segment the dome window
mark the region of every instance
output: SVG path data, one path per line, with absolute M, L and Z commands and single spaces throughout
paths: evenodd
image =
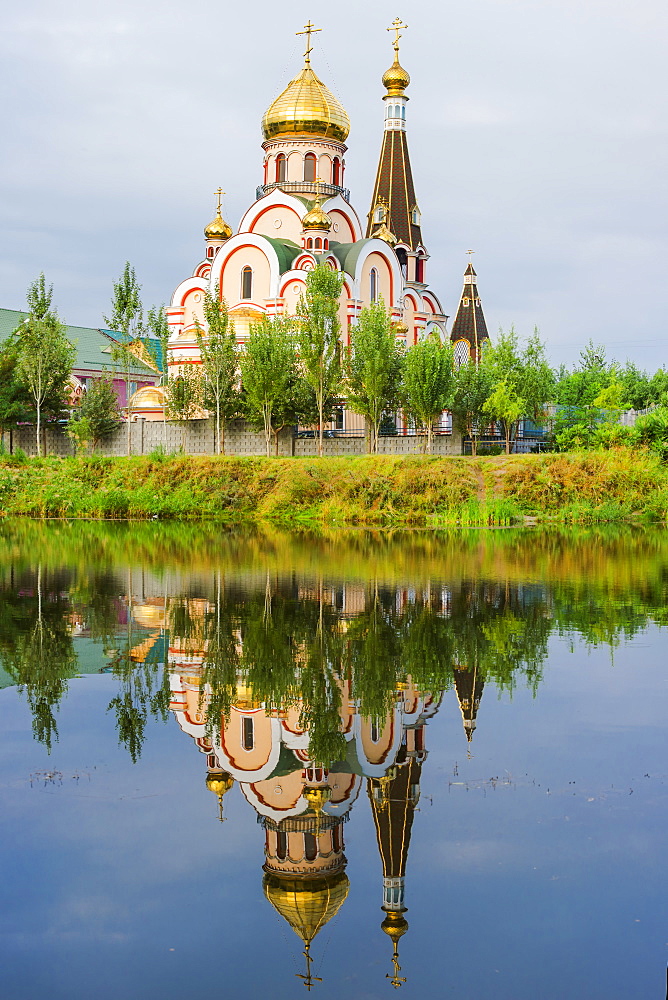
M 421 222 L 421 217 L 419 209 L 415 206 L 414 206 L 411 213 L 411 219 L 413 225 L 419 226 Z
M 307 153 L 304 158 L 303 180 L 306 182 L 315 182 L 316 178 L 316 156 L 312 153 Z
M 307 243 L 307 249 L 312 249 L 313 247 L 313 240 L 312 238 L 308 238 Z
M 340 165 L 340 161 L 338 157 L 334 157 L 332 165 L 332 182 L 335 186 L 339 186 L 341 181 L 340 173 L 341 173 Z
M 318 237 L 315 240 L 315 249 L 317 250 L 321 249 L 322 243 L 321 239 L 322 238 Z
M 246 717 L 248 716 L 242 718 L 242 745 L 244 750 L 248 751 L 252 751 L 254 747 L 254 721 L 252 717 Z
M 374 210 L 374 223 L 382 224 L 385 220 L 385 206 L 379 203 Z
M 276 182 L 286 182 L 286 156 L 281 152 L 276 158 Z

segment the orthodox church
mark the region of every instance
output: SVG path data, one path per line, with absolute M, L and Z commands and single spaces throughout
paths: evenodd
M 177 286 L 167 312 L 171 334 L 168 362 L 169 376 L 181 375 L 186 365 L 200 362 L 195 326 L 205 327 L 203 309 L 205 291 L 215 292 L 227 301 L 240 347 L 248 339 L 251 322 L 295 313 L 309 272 L 320 260 L 343 277 L 339 313 L 344 347 L 350 343 L 350 331 L 362 309 L 381 298 L 390 311 L 398 339 L 407 347 L 431 333 L 447 341 L 446 314 L 426 275 L 429 256 L 422 235 L 422 218 L 414 187 L 407 138 L 408 74 L 399 61 L 399 40 L 405 25 L 397 18 L 389 30 L 394 32 L 394 61 L 382 77 L 384 118 L 380 156 L 369 212 L 363 221 L 352 204 L 345 183 L 349 117 L 342 105 L 317 75 L 311 64 L 313 24 L 305 25 L 306 46 L 303 67 L 267 109 L 262 119 L 262 172 L 254 203 L 246 211 L 235 234 L 222 215 L 220 188 L 216 218 L 204 229 L 204 256 L 191 275 Z M 458 363 L 476 355 L 487 334 L 472 267 L 468 268 L 453 337 Z

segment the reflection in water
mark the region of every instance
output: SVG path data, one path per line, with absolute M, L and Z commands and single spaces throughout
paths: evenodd
M 110 702 L 120 740 L 135 762 L 140 758 L 149 716 L 168 719 L 170 712 L 206 759 L 206 785 L 217 799 L 218 819 L 224 820 L 224 797 L 236 782 L 264 831 L 263 889 L 267 900 L 303 943 L 304 971 L 298 974 L 309 990 L 320 979 L 313 972 L 312 945 L 320 931 L 341 910 L 349 892 L 343 831 L 355 804 L 369 802 L 375 828 L 382 881 L 382 927 L 392 946 L 389 981 L 396 988 L 405 982 L 399 955 L 400 938 L 408 931 L 405 882 L 412 827 L 427 750 L 426 729 L 448 691 L 458 700 L 465 743 L 471 745 L 486 684 L 511 691 L 519 683 L 538 690 L 550 635 L 577 632 L 593 645 L 616 642 L 665 617 L 667 560 L 662 550 L 632 586 L 619 588 L 620 547 L 615 538 L 616 570 L 586 553 L 585 570 L 566 579 L 510 570 L 520 556 L 494 539 L 466 549 L 467 575 L 437 571 L 398 578 L 389 571 L 364 572 L 356 562 L 354 572 L 325 575 L 306 566 L 281 573 L 269 558 L 262 567 L 234 543 L 240 566 L 213 565 L 197 572 L 154 572 L 76 560 L 57 567 L 46 557 L 36 564 L 7 559 L 0 564 L 0 661 L 6 680 L 25 690 L 36 738 L 50 748 L 58 736 L 55 712 L 70 679 L 82 670 L 112 673 L 119 689 Z M 547 555 L 535 544 L 537 559 Z

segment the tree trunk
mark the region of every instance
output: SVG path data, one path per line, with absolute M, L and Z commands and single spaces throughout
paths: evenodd
M 511 428 L 510 424 L 505 424 L 506 450 L 506 455 L 510 455 L 510 450 L 511 440 L 510 442 L 511 434 Z
M 429 420 L 427 427 L 427 450 L 428 454 L 432 454 L 433 440 L 433 421 Z
M 320 393 L 318 400 L 319 423 L 318 432 L 318 456 L 323 457 L 323 397 Z
M 271 420 L 271 415 L 265 406 L 263 415 L 264 417 L 264 428 L 266 451 L 266 457 L 269 458 L 271 454 L 271 437 L 272 433 Z
M 217 396 L 216 403 L 216 452 L 219 456 L 220 454 L 220 401 Z
M 36 402 L 36 442 L 37 456 L 41 458 L 41 441 L 40 437 L 41 421 L 41 405 L 39 399 Z
M 219 443 L 219 450 L 218 454 L 225 455 L 225 421 L 223 417 L 220 422 L 218 439 Z

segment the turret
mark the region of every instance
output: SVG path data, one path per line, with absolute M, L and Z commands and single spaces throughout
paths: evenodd
M 479 361 L 485 342 L 489 340 L 489 336 L 477 287 L 477 276 L 472 264 L 469 262 L 464 275 L 464 282 L 462 294 L 450 337 L 454 350 L 455 366 L 458 367 L 470 360 Z
M 399 61 L 399 45 L 400 31 L 407 27 L 397 18 L 388 30 L 395 32 L 393 65 L 383 75 L 382 81 L 386 91 L 383 100 L 385 106 L 383 139 L 377 174 L 368 217 L 367 236 L 383 239 L 395 248 L 407 283 L 421 284 L 425 282 L 425 263 L 428 256 L 422 242 L 421 219 L 414 188 L 406 134 L 408 97 L 405 92 L 411 78 Z

